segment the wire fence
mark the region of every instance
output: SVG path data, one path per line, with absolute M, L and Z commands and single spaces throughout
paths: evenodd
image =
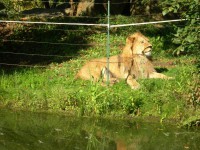
M 71 4 L 71 3 L 75 4 L 79 4 L 79 2 L 77 1 L 66 0 L 62 2 L 58 1 L 57 2 L 51 1 L 50 3 L 54 4 L 53 3 L 67 4 Z M 115 5 L 126 4 L 134 4 L 135 2 L 131 0 L 132 1 L 120 2 L 111 2 L 111 4 L 117 4 Z M 100 5 L 104 4 L 108 4 L 108 2 L 95 2 L 95 5 L 96 4 L 102 4 Z M 21 0 L 15 1 L 17 0 L 10 0 L 13 2 L 18 2 L 16 3 L 24 2 L 22 0 L 20 1 Z M 87 3 L 92 4 L 94 3 L 93 1 L 86 1 Z M 33 0 L 25 0 L 25 2 L 33 2 Z M 160 0 L 149 0 L 152 2 L 157 2 Z M 40 0 L 43 2 L 49 2 L 49 0 Z
M 27 41 L 23 40 L 3 40 L 3 42 L 11 42 L 24 43 L 28 43 L 43 44 L 58 45 L 64 45 L 79 46 L 104 46 L 106 45 L 95 43 L 86 44 L 82 43 L 79 44 L 75 43 L 77 44 L 73 43 L 64 43 L 58 42 L 60 43 L 50 42 L 46 42 L 42 41 L 44 42 L 40 41 L 42 42 L 38 41 L 29 41 L 25 40 Z
M 94 46 L 103 47 L 108 50 L 107 51 L 108 64 L 109 64 L 110 50 L 110 46 L 113 44 L 110 44 L 110 39 L 109 31 L 114 28 L 126 27 L 135 26 L 149 25 L 156 24 L 172 23 L 179 22 L 187 21 L 186 19 L 182 19 L 164 20 L 157 21 L 141 22 L 136 23 L 118 24 L 110 24 L 110 20 L 116 18 L 114 17 L 110 17 L 109 11 L 110 7 L 110 2 L 109 0 L 108 1 L 107 3 L 94 3 L 97 4 L 104 4 L 108 6 L 108 13 L 106 17 L 101 17 L 81 16 L 76 16 L 76 18 L 104 18 L 108 18 L 107 23 L 97 24 L 99 23 L 86 23 L 66 22 L 58 22 L 38 21 L 33 21 L 13 20 L 0 20 L 0 23 L 13 24 L 33 25 L 42 25 L 63 26 L 73 26 L 71 27 L 78 26 L 83 26 L 92 27 L 90 26 L 97 27 L 101 27 L 104 29 L 102 33 L 106 33 L 107 31 L 107 41 L 103 41 L 106 43 L 75 43 L 57 42 L 41 41 L 17 39 L 6 39 L 6 38 L 1 41 L 3 43 L 16 42 L 14 43 L 43 44 L 54 45 L 75 46 L 73 47 L 80 46 Z M 8 51 L 0 51 L 0 54 L 9 55 L 29 56 L 40 57 L 50 57 L 69 58 L 76 57 L 74 56 L 66 56 L 50 54 L 31 53 Z M 23 67 L 34 67 L 44 68 L 47 66 L 38 65 L 18 64 L 2 62 L 0 62 L 0 65 L 10 66 Z M 57 29 L 52 29 L 50 30 L 59 31 L 77 32 L 80 33 L 81 31 L 85 31 L 85 29 L 81 30 L 77 30 L 73 29 L 71 30 L 67 29 L 61 29 L 55 28 Z M 114 3 L 112 2 L 111 4 L 118 5 L 123 4 L 132 3 L 134 2 L 119 2 Z M 44 30 L 47 28 L 45 28 L 26 27 L 30 29 L 40 30 Z M 136 15 L 139 17 L 144 17 L 149 15 Z M 71 4 L 71 2 L 58 2 L 61 3 L 67 3 Z M 95 32 L 91 29 L 87 30 L 93 32 Z M 158 15 L 156 14 L 149 14 L 152 15 Z M 72 3 L 77 3 L 78 5 L 78 2 L 74 2 Z M 119 46 L 119 43 L 115 43 L 116 45 L 118 44 Z M 150 0 L 153 1 L 158 1 L 156 0 Z M 70 16 L 66 16 L 64 17 L 68 17 Z
M 5 20 L 0 20 L 1 23 L 13 23 L 28 24 L 38 24 L 53 25 L 65 25 L 80 26 L 99 26 L 106 27 L 109 25 L 107 24 L 98 24 L 82 23 L 65 23 L 61 22 L 63 23 L 59 22 L 42 22 L 26 21 L 21 21 Z M 131 26 L 147 25 L 152 24 L 170 23 L 175 22 L 185 21 L 188 19 L 173 19 L 175 20 L 170 20 L 158 21 L 148 22 L 136 23 L 126 24 L 114 25 L 110 25 L 110 28 L 118 27 Z

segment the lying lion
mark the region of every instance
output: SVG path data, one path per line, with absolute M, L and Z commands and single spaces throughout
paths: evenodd
M 152 47 L 153 46 L 149 43 L 149 39 L 140 33 L 138 32 L 137 32 L 127 38 L 126 40 L 126 44 L 122 51 L 122 53 L 116 56 L 111 56 L 109 59 L 109 68 L 107 68 L 107 58 L 94 59 L 86 63 L 77 74 L 75 78 L 80 78 L 86 80 L 91 80 L 98 81 L 102 80 L 103 83 L 105 83 L 107 79 L 107 76 L 109 76 L 109 80 L 111 85 L 120 80 L 118 79 L 125 79 L 127 84 L 133 89 L 137 89 L 141 86 L 140 85 L 136 80 L 140 78 L 157 78 L 168 79 L 172 78 L 165 75 L 160 73 L 157 73 L 153 66 L 152 62 L 149 59 L 151 55 Z

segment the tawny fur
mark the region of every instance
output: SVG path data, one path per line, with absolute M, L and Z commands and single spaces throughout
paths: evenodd
M 119 79 L 125 79 L 127 84 L 133 89 L 136 89 L 140 87 L 140 85 L 136 80 L 140 78 L 157 78 L 168 79 L 172 78 L 165 75 L 160 73 L 157 73 L 153 66 L 152 62 L 149 60 L 147 56 L 149 56 L 151 52 L 152 48 L 152 46 L 150 43 L 148 38 L 143 35 L 139 32 L 137 32 L 129 36 L 126 40 L 126 44 L 122 51 L 122 53 L 118 55 L 110 57 L 109 62 L 109 70 L 107 67 L 107 58 L 104 58 L 94 59 L 88 62 L 82 67 L 78 73 L 77 72 L 76 78 L 80 78 L 86 80 L 92 80 L 97 81 L 102 80 L 104 83 L 107 79 L 107 75 L 109 75 L 110 80 L 110 84 L 114 84 L 114 83 L 119 81 Z

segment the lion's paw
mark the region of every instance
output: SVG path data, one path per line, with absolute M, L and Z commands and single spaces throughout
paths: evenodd
M 175 79 L 175 77 L 167 77 L 167 79 L 171 80 Z
M 140 89 L 141 86 L 139 85 L 135 85 L 130 87 L 132 88 L 130 89 L 135 90 Z

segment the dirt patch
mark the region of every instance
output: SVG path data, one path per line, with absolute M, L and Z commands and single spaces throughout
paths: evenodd
M 170 60 L 156 59 L 152 61 L 154 62 L 153 63 L 155 67 L 166 68 L 172 68 L 178 65 L 195 64 L 197 61 L 196 59 L 186 60 L 172 59 Z

